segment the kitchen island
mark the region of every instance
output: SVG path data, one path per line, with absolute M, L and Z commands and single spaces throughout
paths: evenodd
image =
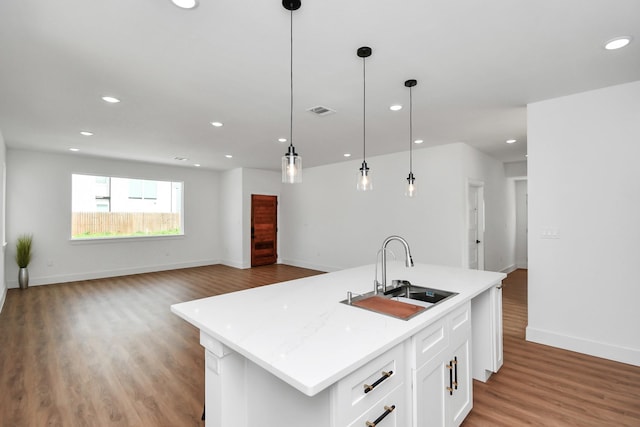
M 356 295 L 373 290 L 374 264 L 173 305 L 173 312 L 200 329 L 200 342 L 205 349 L 205 397 L 208 427 L 289 426 L 326 426 L 367 425 L 392 426 L 459 425 L 472 407 L 471 376 L 484 381 L 501 366 L 502 360 L 501 282 L 506 274 L 421 264 L 409 269 L 399 262 L 390 262 L 387 269 L 388 280 L 401 279 L 415 284 L 459 293 L 406 321 L 341 303 L 349 291 Z M 437 398 L 423 404 L 424 392 L 431 392 L 439 389 Z M 433 423 L 423 424 L 427 413 Z

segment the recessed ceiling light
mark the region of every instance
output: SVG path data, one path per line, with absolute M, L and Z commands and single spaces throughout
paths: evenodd
M 200 167 L 201 165 L 197 163 L 195 163 L 194 166 L 196 167 Z
M 198 0 L 171 0 L 174 5 L 184 9 L 191 9 L 195 8 L 198 4 Z
M 69 148 L 69 151 L 76 152 L 80 150 L 77 148 Z
M 620 36 L 622 37 L 617 37 L 606 42 L 605 45 L 605 49 L 610 50 L 614 50 L 619 49 L 628 45 L 631 41 L 631 37 L 629 36 Z
M 226 154 L 225 157 L 230 159 L 230 158 L 234 157 L 232 155 L 228 154 Z
M 402 109 L 403 107 L 402 105 L 396 104 L 390 106 L 390 110 L 394 111 L 398 111 Z
M 81 131 L 80 134 L 84 136 L 90 136 L 95 135 L 91 132 L 87 131 Z
M 287 141 L 287 139 L 285 138 L 279 138 L 278 141 L 283 143 Z
M 509 139 L 507 140 L 506 141 L 507 144 L 512 144 L 516 142 L 516 139 Z
M 211 122 L 211 125 L 215 127 L 221 127 L 224 125 L 220 122 Z
M 347 157 L 351 157 L 351 154 L 350 153 L 347 153 L 343 154 L 343 156 L 349 158 Z
M 114 97 L 108 96 L 103 96 L 102 98 L 105 102 L 112 103 L 119 103 L 120 101 L 119 99 Z
M 416 144 L 422 144 L 424 141 L 422 139 L 418 139 L 413 142 Z

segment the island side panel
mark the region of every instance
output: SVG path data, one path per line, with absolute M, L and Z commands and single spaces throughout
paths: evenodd
M 479 294 L 471 300 L 472 308 L 472 341 L 473 349 L 472 353 L 473 375 L 474 379 L 484 382 L 488 380 L 492 373 L 496 373 L 501 368 L 503 361 L 502 288 L 502 284 L 498 284 Z
M 278 427 L 286 426 L 325 427 L 330 426 L 329 388 L 310 398 L 205 333 L 201 331 L 201 343 L 205 348 L 205 396 L 206 408 L 205 427 L 247 427 L 251 426 Z
M 246 359 L 242 356 L 201 331 L 201 343 L 205 348 L 205 427 L 222 427 L 229 426 L 248 427 L 247 414 L 247 404 L 245 382 L 245 373 Z

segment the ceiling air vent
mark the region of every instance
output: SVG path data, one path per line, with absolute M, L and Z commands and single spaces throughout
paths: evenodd
M 324 116 L 332 114 L 336 112 L 336 111 L 324 106 L 318 106 L 307 109 L 307 111 L 308 111 L 315 114 L 319 116 Z

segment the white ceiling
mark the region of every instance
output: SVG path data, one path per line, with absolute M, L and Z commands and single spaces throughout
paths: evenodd
M 288 143 L 276 142 L 289 134 L 289 61 L 290 15 L 279 0 L 202 0 L 195 10 L 180 10 L 168 0 L 1 0 L 0 5 L 0 128 L 8 147 L 63 152 L 74 146 L 82 154 L 190 166 L 195 162 L 212 169 L 247 167 L 277 170 Z M 503 161 L 523 161 L 526 150 L 526 107 L 528 103 L 640 79 L 640 0 L 302 0 L 302 7 L 293 13 L 294 43 L 294 144 L 306 167 L 345 161 L 343 153 L 353 153 L 351 160 L 362 159 L 362 60 L 355 55 L 358 46 L 372 46 L 373 54 L 367 61 L 367 157 L 409 149 L 409 90 L 403 86 L 406 79 L 415 78 L 419 84 L 413 89 L 414 137 L 426 141 L 417 148 L 463 141 Z M 636 39 L 623 50 L 605 51 L 604 42 L 619 35 L 632 35 Z M 337 113 L 319 118 L 305 109 L 320 105 L 335 109 Z M 118 96 L 123 102 L 111 106 L 100 99 L 104 95 Z M 406 106 L 399 113 L 388 110 L 395 102 Z M 80 136 L 82 130 L 94 131 L 94 137 Z M 210 125 L 211 120 L 225 123 L 220 129 Z M 513 145 L 504 144 L 510 137 L 519 140 Z

